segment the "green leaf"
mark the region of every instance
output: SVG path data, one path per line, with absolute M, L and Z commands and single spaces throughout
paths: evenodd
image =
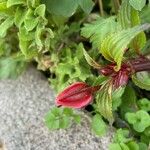
M 127 112 L 133 112 L 137 110 L 138 108 L 136 102 L 137 99 L 135 91 L 132 87 L 128 85 L 127 87 L 126 85 L 125 91 L 122 97 L 122 98 L 121 113 L 124 118 L 124 114 Z
M 149 24 L 143 24 L 145 25 L 138 26 L 124 30 L 121 31 L 110 35 L 106 37 L 103 41 L 101 45 L 101 52 L 104 57 L 108 60 L 114 62 L 116 62 L 117 66 L 116 67 L 116 71 L 118 71 L 120 69 L 123 58 L 124 53 L 126 48 L 128 48 L 128 46 L 135 36 L 139 34 L 140 32 L 149 28 L 150 26 Z
M 35 41 L 37 45 L 39 50 L 43 50 L 41 49 L 45 46 L 46 49 L 49 49 L 50 43 L 51 38 L 54 38 L 54 35 L 51 29 L 50 28 L 46 28 L 40 25 L 38 25 L 35 32 Z M 45 38 L 42 36 L 45 35 Z
M 121 88 L 123 87 L 120 88 L 115 90 L 112 94 L 112 106 L 113 110 L 117 110 L 120 105 L 121 105 L 122 99 L 121 98 L 124 92 L 124 89 L 126 88 Z
M 141 11 L 142 9 L 145 5 L 146 4 L 146 0 L 129 0 L 130 5 L 135 9 Z
M 68 17 L 74 14 L 76 10 L 78 5 L 78 1 L 72 0 L 60 0 L 62 1 L 58 0 L 43 0 L 43 1 L 46 6 L 46 7 L 50 13 L 57 15 L 61 15 L 67 17 Z
M 39 16 L 43 18 L 45 18 L 45 14 L 46 6 L 43 4 L 40 5 L 35 9 L 34 14 Z
M 76 81 L 84 81 L 91 76 L 91 74 L 90 67 L 88 66 L 83 54 L 83 52 L 82 45 L 80 44 L 78 45 L 74 45 L 76 46 L 71 48 L 66 48 L 62 49 L 62 53 L 61 57 L 62 61 L 59 63 L 58 63 L 56 68 L 55 69 L 56 79 L 51 79 L 51 83 L 57 90 L 58 91 L 62 91 L 65 87 L 69 85 L 69 83 L 72 83 Z M 54 57 L 53 62 L 55 63 L 57 59 L 58 58 Z
M 39 21 L 38 17 L 34 16 L 34 11 L 32 9 L 28 9 L 27 14 L 26 12 L 24 23 L 24 27 L 25 27 L 27 31 L 32 31 L 37 25 Z
M 140 13 L 140 16 L 142 23 L 150 23 L 150 16 L 149 18 L 150 10 L 150 5 L 146 6 L 145 6 Z
M 38 0 L 26 0 L 27 2 L 28 7 L 31 8 L 29 7 L 36 8 L 38 5 L 39 7 L 40 1 Z
M 92 127 L 92 131 L 97 135 L 101 136 L 105 134 L 107 130 L 107 127 L 105 123 L 102 119 L 100 115 L 98 114 L 94 115 L 94 117 L 92 119 L 92 125 L 91 123 Z
M 73 115 L 74 122 L 75 121 L 78 125 L 81 121 L 81 116 L 79 115 Z
M 25 0 L 7 0 L 7 6 L 8 8 L 14 5 L 23 4 L 25 4 Z
M 98 47 L 99 48 L 101 43 L 107 35 L 116 31 L 118 30 L 116 29 L 119 29 L 117 22 L 115 21 L 115 17 L 110 17 L 106 19 L 103 18 L 99 18 L 95 21 L 89 24 L 85 24 L 83 28 L 81 30 L 81 35 L 87 38 L 90 38 L 90 40 L 92 43 L 94 47 Z
M 146 98 L 141 98 L 143 99 L 138 100 L 138 105 L 140 108 L 141 109 L 146 111 L 150 111 L 150 100 Z
M 12 26 L 14 22 L 14 18 L 12 17 L 8 17 L 5 21 L 0 24 L 0 38 L 2 38 L 6 36 L 7 32 L 8 29 Z
M 109 150 L 122 150 L 121 146 L 119 145 L 121 144 L 115 143 L 111 143 L 109 146 Z
M 78 3 L 85 13 L 89 14 L 91 11 L 94 5 L 94 2 L 91 0 L 78 0 Z
M 136 74 L 132 76 L 132 80 L 134 83 L 136 85 L 142 89 L 144 89 L 150 91 L 150 74 L 147 72 L 138 72 L 140 73 L 136 73 Z
M 64 129 L 68 128 L 71 124 L 71 120 L 77 122 L 75 123 L 79 123 L 80 122 L 79 118 L 80 120 L 80 116 L 74 113 L 72 109 L 70 108 L 59 108 L 55 107 L 53 108 L 46 114 L 45 119 L 45 123 L 48 128 L 52 130 L 56 129 L 60 129 L 60 128 Z
M 78 7 L 79 6 L 81 7 L 84 12 L 88 14 L 92 9 L 94 5 L 95 4 L 91 1 L 93 0 L 60 0 L 62 1 L 58 0 L 43 0 L 43 2 L 46 6 L 49 12 L 56 15 L 60 15 L 65 17 L 69 17 L 73 15 Z
M 96 102 L 98 110 L 104 118 L 106 118 L 111 124 L 113 121 L 112 106 L 112 81 L 111 83 L 109 79 L 105 84 L 103 84 L 98 94 L 97 93 Z
M 20 8 L 22 7 L 17 7 L 17 9 L 15 15 L 14 21 L 16 26 L 20 28 L 25 19 L 26 9 Z
M 83 46 L 83 53 L 85 57 L 85 58 L 89 65 L 97 69 L 100 69 L 101 67 L 101 65 L 100 65 L 91 58 L 84 48 Z
M 30 32 L 26 31 L 25 27 L 21 27 L 18 34 L 19 38 L 20 39 L 24 41 L 30 41 L 34 40 L 35 34 L 34 32 Z
M 69 127 L 70 125 L 70 117 L 66 116 L 64 116 L 63 119 L 61 119 L 59 123 L 60 123 L 59 125 L 59 129 L 60 128 L 64 129 Z
M 25 68 L 26 64 L 24 60 L 23 59 L 16 56 L 17 57 L 12 58 L 14 57 L 6 57 L 8 58 L 2 57 L 0 60 L 0 79 L 5 79 L 9 78 L 16 79 L 22 72 Z
M 129 131 L 126 129 L 118 129 L 115 134 L 113 140 L 113 142 L 118 143 L 126 143 L 132 140 L 133 139 L 129 138 Z
M 133 125 L 134 130 L 138 132 L 143 132 L 146 128 L 150 126 L 150 116 L 146 111 L 140 110 L 135 113 L 126 113 L 126 114 L 125 116 L 128 122 Z
M 139 14 L 139 12 L 130 6 L 129 1 L 130 0 L 123 0 L 122 4 L 119 11 L 117 19 L 118 19 L 118 21 L 121 25 L 122 29 L 127 29 L 141 24 Z M 138 34 L 132 41 L 130 45 L 133 50 L 139 53 L 140 49 L 142 49 L 144 46 L 146 42 L 146 38 L 144 32 L 142 32 Z
M 148 150 L 148 146 L 144 143 L 140 142 L 139 144 L 138 142 L 139 148 L 139 150 Z

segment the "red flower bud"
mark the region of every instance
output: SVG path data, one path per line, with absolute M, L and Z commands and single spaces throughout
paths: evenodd
M 96 91 L 99 90 L 100 86 L 91 87 L 86 84 L 87 83 L 81 82 L 77 82 L 73 84 L 68 87 L 62 92 L 57 96 L 56 101 L 56 105 L 58 106 L 62 106 L 60 105 L 73 108 L 81 108 L 87 105 L 91 102 L 92 102 L 93 96 L 92 94 Z

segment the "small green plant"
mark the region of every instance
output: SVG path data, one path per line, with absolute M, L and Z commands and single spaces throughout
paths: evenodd
M 49 111 L 45 116 L 44 121 L 48 128 L 53 130 L 58 129 L 64 129 L 70 127 L 74 122 L 79 123 L 82 119 L 83 114 L 79 111 L 74 111 L 73 108 L 80 109 L 86 109 L 86 106 L 90 105 L 91 109 L 89 113 L 88 119 L 91 124 L 92 132 L 100 136 L 104 135 L 107 131 L 109 126 L 117 128 L 116 134 L 112 143 L 109 147 L 110 150 L 148 150 L 150 139 L 150 94 L 149 96 L 150 86 L 150 22 L 149 16 L 150 10 L 150 1 L 144 0 L 76 0 L 0 0 L 0 79 L 7 78 L 15 78 L 20 75 L 30 62 L 36 63 L 38 69 L 43 71 L 48 77 L 51 86 L 59 93 L 55 100 L 56 106 Z
M 126 113 L 126 115 L 125 115 L 128 122 L 133 125 L 134 130 L 136 130 L 138 132 L 143 132 L 148 126 L 149 128 L 150 121 L 150 117 L 148 113 L 142 110 L 137 111 L 139 112 L 133 113 Z

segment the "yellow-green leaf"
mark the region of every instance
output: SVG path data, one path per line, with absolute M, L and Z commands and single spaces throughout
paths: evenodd
M 108 80 L 101 88 L 97 96 L 96 101 L 98 109 L 98 110 L 104 118 L 106 118 L 111 124 L 113 121 L 112 106 L 112 84 L 111 80 Z
M 116 70 L 118 71 L 120 69 L 123 58 L 124 53 L 126 48 L 128 48 L 128 46 L 133 39 L 134 38 L 142 31 L 148 29 L 150 26 L 150 24 L 143 24 L 145 25 L 138 26 L 124 30 L 121 31 L 114 34 L 112 34 L 106 37 L 103 41 L 101 45 L 101 52 L 104 57 L 108 60 L 114 62 L 116 62 L 117 65 Z
M 83 46 L 83 53 L 85 57 L 85 58 L 89 65 L 97 69 L 100 69 L 101 65 L 100 65 L 91 58 L 84 48 Z

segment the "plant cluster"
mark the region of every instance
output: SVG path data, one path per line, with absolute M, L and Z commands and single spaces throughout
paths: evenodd
M 31 62 L 36 62 L 38 69 L 43 71 L 48 78 L 51 86 L 59 93 L 55 100 L 56 106 L 49 111 L 45 117 L 45 123 L 49 129 L 54 129 L 67 128 L 71 126 L 72 122 L 80 123 L 82 113 L 73 111 L 73 108 L 79 109 L 80 108 L 88 110 L 88 114 L 91 118 L 91 127 L 93 132 L 97 135 L 102 136 L 107 132 L 109 126 L 113 126 L 118 129 L 112 143 L 109 147 L 110 150 L 147 150 L 150 144 L 150 96 L 148 91 L 150 91 L 150 31 L 150 21 L 149 17 L 150 11 L 150 1 L 142 0 L 82 0 L 0 0 L 0 79 L 7 78 L 16 78 L 26 67 Z

